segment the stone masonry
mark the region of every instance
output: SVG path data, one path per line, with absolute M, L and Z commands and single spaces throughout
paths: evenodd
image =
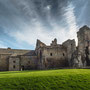
M 90 28 L 85 25 L 81 28 L 80 29 L 77 33 L 78 41 L 78 46 L 76 46 L 76 43 L 74 39 L 72 40 L 70 40 L 70 39 L 66 41 L 61 44 L 57 44 L 57 39 L 55 38 L 50 45 L 47 45 L 42 42 L 39 40 L 37 40 L 36 45 L 36 46 L 35 50 L 20 50 L 8 48 L 6 49 L 1 48 L 0 51 L 0 71 L 12 71 L 27 70 L 31 70 L 44 69 L 48 69 L 65 68 L 85 68 L 90 67 Z

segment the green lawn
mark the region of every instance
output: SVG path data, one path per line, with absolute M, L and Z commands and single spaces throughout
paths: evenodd
M 0 90 L 90 90 L 90 69 L 62 69 L 58 70 L 50 70 L 34 71 L 15 71 L 0 72 Z

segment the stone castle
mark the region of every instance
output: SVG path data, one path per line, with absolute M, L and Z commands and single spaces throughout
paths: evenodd
M 78 46 L 76 46 L 74 38 L 73 40 L 70 40 L 70 39 L 61 44 L 57 44 L 57 39 L 54 39 L 50 45 L 48 46 L 39 40 L 37 40 L 36 46 L 35 50 L 20 50 L 8 48 L 6 49 L 0 49 L 0 71 L 13 71 L 26 70 L 30 70 L 35 69 L 33 70 L 40 69 L 45 69 L 62 68 L 86 68 L 90 66 L 90 28 L 86 26 L 84 26 L 77 32 L 78 42 Z

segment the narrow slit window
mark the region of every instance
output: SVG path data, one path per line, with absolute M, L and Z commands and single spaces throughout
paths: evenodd
M 63 55 L 64 56 L 65 56 L 64 52 Z
M 13 65 L 14 70 L 15 69 L 15 65 Z
M 52 56 L 52 53 L 50 53 L 50 56 Z
M 16 63 L 16 61 L 13 61 L 13 63 Z
M 27 62 L 30 64 L 30 61 Z

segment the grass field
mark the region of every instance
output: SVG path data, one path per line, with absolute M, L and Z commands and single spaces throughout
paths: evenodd
M 58 70 L 51 70 L 35 71 L 15 71 L 0 72 L 0 90 L 90 90 L 90 69 L 62 69 Z

